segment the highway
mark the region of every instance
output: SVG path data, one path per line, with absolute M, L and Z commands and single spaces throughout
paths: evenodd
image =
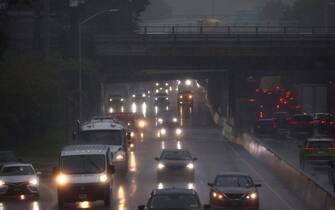
M 199 158 L 195 165 L 196 176 L 195 180 L 192 184 L 200 197 L 202 204 L 208 204 L 209 192 L 208 182 L 213 182 L 215 175 L 224 172 L 246 172 L 250 174 L 256 183 L 263 184 L 259 190 L 260 194 L 260 202 L 261 210 L 304 210 L 306 209 L 298 198 L 292 192 L 288 191 L 286 186 L 270 171 L 261 163 L 256 160 L 245 150 L 241 146 L 231 143 L 221 135 L 221 131 L 212 124 L 209 113 L 205 104 L 203 94 L 198 93 L 195 97 L 195 105 L 193 110 L 183 110 L 183 114 L 180 119 L 184 121 L 185 129 L 185 135 L 178 141 L 169 137 L 161 139 L 157 139 L 148 128 L 141 139 L 140 136 L 136 141 L 134 150 L 130 152 L 129 165 L 129 170 L 128 175 L 116 174 L 113 186 L 113 206 L 109 209 L 118 210 L 136 210 L 138 205 L 145 204 L 151 191 L 158 187 L 156 176 L 157 162 L 153 159 L 158 156 L 162 148 L 173 148 L 180 147 L 190 150 L 193 156 Z M 39 201 L 28 201 L 9 200 L 1 201 L 0 206 L 0 210 L 58 210 L 57 203 L 56 191 L 51 177 L 43 176 L 41 182 L 41 196 Z M 65 209 L 77 209 L 86 208 L 100 210 L 107 209 L 102 202 L 86 203 L 67 204 Z M 183 186 L 187 187 L 190 183 L 177 182 L 162 183 L 168 186 Z

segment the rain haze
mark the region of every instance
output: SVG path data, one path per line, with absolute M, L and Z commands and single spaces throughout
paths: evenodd
M 235 210 L 331 210 L 335 208 L 335 0 L 0 0 L 0 210 L 200 210 L 230 209 Z

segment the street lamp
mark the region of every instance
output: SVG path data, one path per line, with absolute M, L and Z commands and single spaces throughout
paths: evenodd
M 82 25 L 88 22 L 98 16 L 105 13 L 111 13 L 120 11 L 117 9 L 110 9 L 108 10 L 104 10 L 94 14 L 79 22 L 78 27 L 78 61 L 79 65 L 78 80 L 79 98 L 79 120 L 82 120 L 82 48 L 81 43 L 82 45 L 81 29 Z

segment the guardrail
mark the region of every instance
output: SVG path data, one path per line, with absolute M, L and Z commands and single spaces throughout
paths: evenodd
M 174 25 L 172 26 L 140 26 L 136 32 L 139 34 L 335 34 L 335 27 L 308 27 L 286 26 L 190 26 Z
M 253 136 L 245 133 L 239 136 L 234 137 L 230 139 L 233 142 L 241 145 L 251 154 L 257 159 L 264 163 L 268 167 L 279 177 L 285 182 L 287 187 L 299 197 L 304 203 L 307 208 L 313 210 L 335 210 L 335 195 L 323 187 L 312 178 L 299 169 L 296 168 L 292 165 L 284 160 L 277 154 L 266 147 Z

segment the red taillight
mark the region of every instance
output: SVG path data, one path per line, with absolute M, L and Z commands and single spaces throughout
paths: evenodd
M 305 147 L 304 150 L 304 152 L 311 152 L 315 149 L 313 148 L 311 148 Z
M 249 101 L 250 102 L 252 103 L 256 101 L 256 99 L 252 98 L 250 98 Z
M 264 114 L 261 110 L 261 112 L 259 112 L 259 118 L 262 119 L 264 118 Z
M 335 147 L 332 147 L 328 148 L 328 151 L 333 152 L 335 152 Z

